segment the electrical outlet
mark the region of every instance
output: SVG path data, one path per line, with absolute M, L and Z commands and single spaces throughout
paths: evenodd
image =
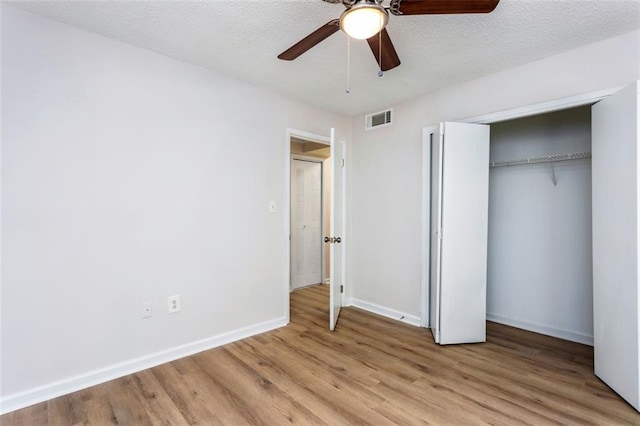
M 152 302 L 143 302 L 142 307 L 142 318 L 150 318 L 152 315 Z
M 176 313 L 180 311 L 181 310 L 180 305 L 180 296 L 178 295 L 168 296 L 168 312 L 171 313 Z

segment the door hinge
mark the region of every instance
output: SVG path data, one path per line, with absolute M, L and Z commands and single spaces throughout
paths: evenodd
M 345 162 L 344 158 L 342 159 L 341 160 L 341 167 L 343 167 L 344 169 Z
M 344 287 L 342 284 L 340 287 L 340 292 L 343 293 L 344 293 Z

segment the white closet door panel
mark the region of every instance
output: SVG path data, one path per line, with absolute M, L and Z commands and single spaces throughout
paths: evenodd
M 291 288 L 297 288 L 304 285 L 305 277 L 304 235 L 304 232 L 301 228 L 296 231 L 292 230 L 291 249 Z
M 291 273 L 290 280 L 292 289 L 304 285 L 305 275 L 305 256 L 304 252 L 305 244 L 305 236 L 304 231 L 306 210 L 304 201 L 305 177 L 304 162 L 292 160 L 291 199 L 291 258 L 290 263 Z
M 638 104 L 639 83 L 635 83 L 630 86 L 592 106 L 592 207 L 594 334 L 594 352 L 595 374 L 632 405 L 635 409 L 640 411 L 640 317 L 639 313 L 640 303 L 638 266 L 639 220 L 639 138 L 640 108 Z
M 458 123 L 445 123 L 443 147 L 442 188 L 442 225 L 440 291 L 440 344 L 482 342 L 486 341 L 486 292 L 488 213 L 489 143 L 489 126 L 485 125 Z
M 307 261 L 308 271 L 307 277 L 308 285 L 315 284 L 320 284 L 322 280 L 322 272 L 321 251 L 322 247 L 321 244 L 322 234 L 320 230 L 308 230 L 307 231 L 307 242 L 306 240 L 308 257 Z
M 291 228 L 291 287 L 296 288 L 321 282 L 321 208 L 321 163 L 293 160 L 292 165 L 291 214 L 292 223 Z
M 322 197 L 321 172 L 322 168 L 321 163 L 307 162 L 306 170 L 305 193 L 306 206 L 307 212 L 305 234 L 305 245 L 307 273 L 306 280 L 308 285 L 321 283 L 321 270 L 322 230 L 321 226 L 322 210 Z
M 430 212 L 430 282 L 432 283 L 430 287 L 430 326 L 436 343 L 440 343 L 440 271 L 441 241 L 439 237 L 442 219 L 440 206 L 442 201 L 442 157 L 440 154 L 442 151 L 442 139 L 443 125 L 441 124 L 431 135 L 431 171 Z

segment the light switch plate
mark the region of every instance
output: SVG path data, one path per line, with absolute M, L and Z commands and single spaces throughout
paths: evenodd
M 278 210 L 277 209 L 276 201 L 270 201 L 269 204 L 269 211 L 270 213 L 274 213 Z

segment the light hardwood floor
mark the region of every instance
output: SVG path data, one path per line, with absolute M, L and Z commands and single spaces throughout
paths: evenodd
M 488 322 L 488 343 L 440 347 L 434 344 L 430 332 L 352 308 L 343 309 L 336 332 L 328 332 L 328 286 L 316 286 L 291 293 L 291 324 L 284 328 L 211 350 L 2 416 L 1 425 L 66 425 L 85 424 L 106 425 L 261 424 L 272 425 L 295 424 L 437 424 L 456 425 L 477 424 L 532 425 L 555 424 L 640 425 L 640 415 L 593 375 L 593 350 L 589 347 Z

